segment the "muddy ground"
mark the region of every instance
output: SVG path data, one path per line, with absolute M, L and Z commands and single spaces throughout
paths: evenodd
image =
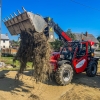
M 24 72 L 24 75 L 20 77 L 20 81 L 15 81 L 15 79 L 14 79 L 17 72 L 15 71 L 0 71 L 0 100 L 100 100 L 100 67 L 99 65 L 98 72 L 98 73 L 96 77 L 87 77 L 85 73 L 83 73 L 75 75 L 73 81 L 69 85 L 65 86 L 58 86 L 54 80 L 49 82 L 47 83 L 49 84 L 38 83 L 37 85 L 34 81 L 34 78 L 31 77 L 31 72 L 29 71 Z

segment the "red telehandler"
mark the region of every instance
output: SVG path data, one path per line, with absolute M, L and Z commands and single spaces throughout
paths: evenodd
M 52 39 L 54 31 L 59 37 L 59 39 L 63 41 L 64 45 L 62 49 L 59 53 L 55 54 L 52 54 L 50 61 L 50 62 L 52 66 L 53 72 L 55 73 L 55 77 L 56 81 L 59 85 L 66 85 L 71 82 L 74 73 L 80 73 L 86 71 L 87 76 L 92 77 L 94 77 L 95 76 L 97 72 L 98 58 L 95 58 L 94 56 L 94 52 L 92 48 L 90 47 L 94 44 L 93 43 L 92 41 L 72 41 L 72 40 L 55 22 L 49 17 L 44 18 L 41 16 L 37 14 L 34 14 L 30 12 L 27 12 L 23 7 L 24 12 L 22 13 L 21 14 L 18 10 L 19 15 L 17 16 L 14 12 L 15 16 L 14 17 L 10 16 L 13 18 L 6 20 L 5 18 L 4 22 L 9 31 L 12 35 L 16 35 L 22 32 L 26 32 L 29 33 L 33 31 L 34 29 L 37 32 L 44 32 L 46 36 L 49 40 L 50 37 Z

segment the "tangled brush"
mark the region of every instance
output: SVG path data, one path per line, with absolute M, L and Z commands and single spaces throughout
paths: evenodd
M 31 34 L 23 32 L 23 33 L 20 34 L 20 36 L 21 40 L 19 49 L 14 59 L 14 62 L 17 58 L 20 62 L 20 69 L 16 75 L 16 79 L 17 77 L 19 80 L 19 75 L 22 74 L 26 67 L 27 62 L 31 59 L 32 63 L 33 63 L 32 65 L 34 68 L 34 72 L 33 74 L 37 82 L 38 81 L 43 81 L 47 80 L 49 75 L 50 75 L 51 70 L 50 63 L 50 55 L 51 51 L 50 46 L 45 35 L 43 34 L 45 33 L 38 33 L 36 32 Z

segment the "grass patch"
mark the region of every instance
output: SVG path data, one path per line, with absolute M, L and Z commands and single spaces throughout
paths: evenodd
M 1 57 L 1 62 L 3 62 L 8 65 L 13 65 L 13 58 L 14 57 Z M 19 69 L 20 65 L 20 63 L 17 59 L 15 63 L 14 64 L 15 66 L 16 64 L 16 68 L 10 68 L 10 70 L 12 70 Z M 32 68 L 32 63 L 30 62 L 27 63 L 27 68 L 30 69 Z M 5 68 L 4 67 L 4 69 L 5 69 Z
M 1 57 L 1 62 L 5 62 L 7 64 L 13 64 L 13 57 Z
M 9 65 L 13 64 L 13 59 L 13 57 L 1 57 L 1 61 L 4 62 L 6 62 L 4 63 Z M 15 63 L 14 64 L 15 65 L 16 65 L 16 68 L 10 68 L 11 71 L 12 69 L 13 71 L 16 70 L 18 70 L 20 66 L 20 63 L 17 59 Z M 33 63 L 29 62 L 27 64 L 27 68 L 26 66 L 27 70 L 31 70 L 32 68 L 32 64 Z M 98 62 L 98 66 L 100 66 L 100 59 Z M 5 68 L 2 69 L 5 70 L 10 70 L 6 68 Z

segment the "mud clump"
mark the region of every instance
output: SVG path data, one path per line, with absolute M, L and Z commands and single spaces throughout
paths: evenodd
M 29 98 L 29 100 L 39 100 L 41 99 L 36 95 L 32 94 Z M 31 98 L 32 99 L 30 99 L 30 98 Z
M 51 51 L 50 46 L 46 37 L 44 33 L 38 33 L 36 32 L 31 34 L 23 32 L 23 33 L 20 34 L 20 36 L 21 40 L 19 49 L 14 59 L 15 62 L 16 59 L 20 61 L 20 69 L 16 75 L 16 79 L 17 77 L 19 80 L 20 73 L 21 75 L 26 68 L 26 66 L 27 62 L 31 60 L 32 62 L 32 67 L 34 67 L 34 72 L 33 74 L 36 80 L 36 81 L 40 81 L 42 82 L 48 79 L 48 77 L 51 71 L 50 62 L 50 55 Z

